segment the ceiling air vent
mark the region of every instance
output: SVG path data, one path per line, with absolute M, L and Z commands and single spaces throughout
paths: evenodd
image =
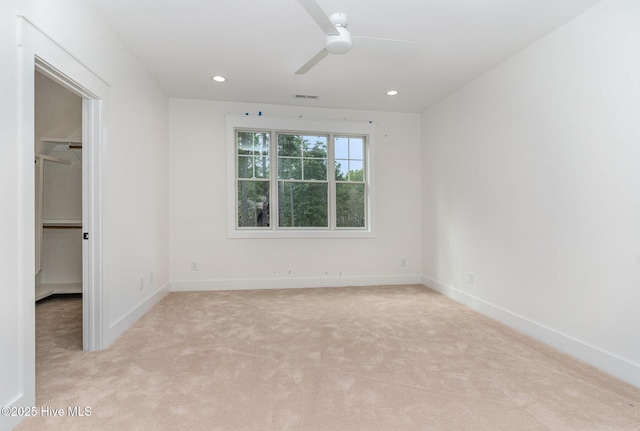
M 316 95 L 309 95 L 299 94 L 295 94 L 295 98 L 302 99 L 318 99 L 318 96 Z

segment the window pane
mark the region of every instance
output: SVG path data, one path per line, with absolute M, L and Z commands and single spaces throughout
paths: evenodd
M 351 160 L 349 164 L 349 180 L 352 181 L 363 181 L 364 177 L 363 172 L 363 161 Z
M 255 171 L 255 178 L 269 178 L 269 157 L 264 155 L 257 155 L 254 157 Z
M 348 180 L 349 165 L 349 161 L 347 160 L 335 160 L 335 172 L 336 174 L 335 179 L 340 181 L 344 180 L 344 181 Z
M 237 218 L 237 227 L 269 227 L 269 181 L 248 181 L 238 180 L 238 192 L 237 201 L 238 205 Z
M 343 228 L 346 227 L 365 227 L 365 184 L 336 183 L 336 217 L 337 227 Z
M 238 178 L 269 178 L 269 159 L 265 156 L 261 157 L 243 156 L 238 156 Z
M 278 197 L 279 201 L 278 218 L 280 227 L 328 227 L 328 183 L 307 183 L 279 181 L 278 186 Z
M 239 155 L 248 155 L 253 154 L 253 138 L 252 140 L 253 133 L 249 132 L 237 132 L 237 147 Z
M 302 159 L 298 158 L 278 158 L 278 179 L 302 179 Z
M 270 149 L 270 135 L 267 133 L 261 133 L 256 135 L 254 150 L 256 155 L 268 156 Z
M 336 159 L 349 159 L 349 142 L 348 138 L 344 138 L 336 137 L 335 142 L 334 154 Z
M 280 134 L 278 136 L 278 156 L 287 156 L 291 157 L 302 156 L 302 136 Z
M 253 173 L 253 156 L 238 156 L 238 178 L 253 178 L 254 174 Z
M 239 131 L 237 134 L 237 147 L 239 155 L 246 155 L 253 154 L 268 155 L 270 142 L 269 133 L 261 132 L 258 133 L 254 132 Z
M 237 136 L 237 178 L 269 178 L 269 133 L 259 132 L 261 133 L 242 131 L 238 131 Z
M 304 157 L 327 158 L 327 136 L 303 136 L 304 153 Z
M 361 137 L 336 137 L 334 147 L 335 169 L 336 180 L 341 181 L 364 181 L 364 139 Z
M 310 159 L 304 159 L 304 172 L 303 179 L 308 180 L 313 180 L 311 179 L 320 180 L 327 180 L 327 163 L 326 159 L 322 160 Z
M 363 138 L 349 138 L 349 159 L 363 160 Z

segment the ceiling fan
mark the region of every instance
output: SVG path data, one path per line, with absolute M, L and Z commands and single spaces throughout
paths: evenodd
M 327 15 L 316 2 L 315 0 L 299 0 L 300 3 L 325 33 L 325 47 L 294 73 L 300 75 L 304 74 L 317 64 L 329 54 L 343 54 L 349 52 L 352 48 L 354 39 L 357 46 L 366 45 L 372 48 L 400 52 L 409 52 L 415 50 L 417 46 L 416 42 L 412 41 L 357 36 L 353 36 L 346 28 L 348 24 L 348 19 L 346 14 L 340 12 Z

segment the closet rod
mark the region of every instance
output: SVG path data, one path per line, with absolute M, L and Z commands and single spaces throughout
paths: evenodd
M 83 227 L 80 225 L 43 225 L 43 228 L 48 229 L 80 229 Z

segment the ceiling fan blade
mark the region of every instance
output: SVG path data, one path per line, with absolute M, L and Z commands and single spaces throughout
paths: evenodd
M 299 0 L 300 4 L 304 7 L 309 14 L 316 22 L 325 33 L 327 35 L 337 35 L 338 33 L 336 28 L 329 19 L 327 15 L 320 7 L 315 0 Z
M 407 53 L 407 54 L 415 52 L 418 48 L 418 44 L 414 41 L 378 38 L 357 36 L 352 36 L 354 47 L 358 48 L 372 49 L 382 51 L 402 53 Z
M 296 75 L 300 75 L 304 74 L 317 64 L 328 55 L 328 51 L 326 49 L 322 49 L 321 51 L 312 58 L 299 69 L 295 72 Z

